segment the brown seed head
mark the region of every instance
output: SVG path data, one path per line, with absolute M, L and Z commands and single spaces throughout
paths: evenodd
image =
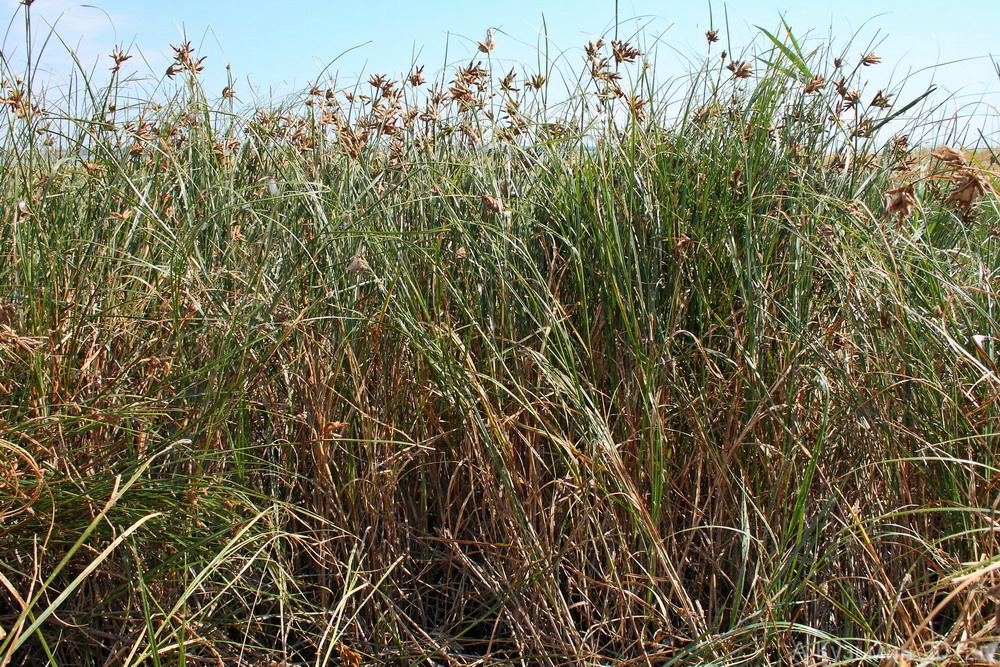
M 871 102 L 869 106 L 876 108 L 885 109 L 891 107 L 890 99 L 893 95 L 886 95 L 883 90 L 879 90 Z
M 485 69 L 481 60 L 474 63 L 470 63 L 467 67 L 458 69 L 456 73 L 456 80 L 461 81 L 470 85 L 481 86 L 486 79 L 488 74 Z
M 675 239 L 674 250 L 678 255 L 683 255 L 687 247 L 691 245 L 694 242 L 692 238 L 686 235 L 681 235 Z
M 117 44 L 109 56 L 114 61 L 114 65 L 109 69 L 113 72 L 118 72 L 123 63 L 132 57 L 122 50 Z
M 874 52 L 862 55 L 861 64 L 865 67 L 881 63 L 881 58 L 877 56 Z
M 962 178 L 955 187 L 951 194 L 945 201 L 946 204 L 953 204 L 963 212 L 968 213 L 974 200 L 985 193 L 985 188 L 983 182 L 978 174 L 970 172 L 965 172 Z
M 585 47 L 585 51 L 586 55 L 589 60 L 597 60 L 600 56 L 600 51 L 604 48 L 604 43 L 603 39 L 599 39 L 595 42 L 589 42 Z
M 816 92 L 822 89 L 825 85 L 825 81 L 824 77 L 820 76 L 814 76 L 805 86 L 803 90 L 808 94 Z
M 496 44 L 492 28 L 487 29 L 486 38 L 478 43 L 478 50 L 483 53 L 488 53 L 495 49 Z
M 887 218 L 894 214 L 897 215 L 898 222 L 902 223 L 903 219 L 911 214 L 915 205 L 915 197 L 913 184 L 909 184 L 887 191 L 885 195 L 885 208 L 884 217 Z
M 846 82 L 843 78 L 836 83 L 838 93 L 842 99 L 842 110 L 848 110 L 854 108 L 860 99 L 861 92 L 857 90 L 848 90 L 846 87 Z
M 507 74 L 500 82 L 501 87 L 504 91 L 511 92 L 518 92 L 519 89 L 514 87 L 515 79 L 515 71 L 512 67 Z
M 613 57 L 617 63 L 626 62 L 630 63 L 635 61 L 635 59 L 642 55 L 641 51 L 633 47 L 625 41 L 611 41 Z
M 718 34 L 719 30 L 708 30 L 705 34 L 707 40 L 709 44 L 717 42 L 719 39 Z
M 726 68 L 732 73 L 733 78 L 743 79 L 750 78 L 753 73 L 752 65 L 746 61 L 737 62 L 732 60 Z
M 488 195 L 484 195 L 480 198 L 488 210 L 498 215 L 502 214 L 504 210 L 503 204 L 501 200 L 495 197 Z
M 419 66 L 409 75 L 408 80 L 411 86 L 416 87 L 422 85 L 425 81 L 423 74 L 424 66 Z
M 207 58 L 194 59 L 194 51 L 190 41 L 186 41 L 179 45 L 170 45 L 174 52 L 175 63 L 168 68 L 167 75 L 172 78 L 173 75 L 181 71 L 187 71 L 193 75 L 196 75 L 204 70 L 203 61 Z
M 366 260 L 360 255 L 354 255 L 350 260 L 347 269 L 348 272 L 359 274 L 368 271 L 370 267 Z
M 643 98 L 639 98 L 638 96 L 633 96 L 626 99 L 633 113 L 638 120 L 642 120 L 646 118 L 645 105 L 647 104 L 647 100 Z
M 932 157 L 944 163 L 948 166 L 954 169 L 961 169 L 967 167 L 970 162 L 964 153 L 949 147 L 942 147 L 931 153 Z

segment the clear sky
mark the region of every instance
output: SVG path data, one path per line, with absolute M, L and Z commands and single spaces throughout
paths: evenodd
M 361 75 L 405 72 L 412 62 L 426 65 L 429 75 L 448 62 L 468 61 L 488 27 L 497 30 L 494 60 L 512 60 L 534 71 L 544 44 L 543 25 L 548 29 L 550 57 L 563 51 L 575 72 L 582 58 L 581 47 L 596 35 L 613 35 L 616 0 L 510 0 L 499 2 L 476 0 L 354 0 L 350 2 L 309 0 L 140 0 L 35 0 L 31 10 L 37 28 L 58 22 L 58 33 L 89 65 L 101 58 L 99 71 L 106 76 L 111 47 L 118 42 L 139 56 L 128 62 L 126 71 L 160 76 L 170 61 L 170 43 L 179 43 L 182 29 L 206 58 L 205 83 L 210 92 L 226 84 L 225 64 L 231 64 L 240 100 L 251 102 L 251 87 L 261 95 L 289 93 L 308 85 L 329 64 L 345 83 Z M 660 78 L 685 71 L 685 60 L 699 62 L 706 56 L 705 29 L 719 28 L 724 49 L 728 37 L 734 50 L 761 36 L 755 24 L 774 30 L 783 15 L 800 38 L 808 34 L 818 40 L 831 35 L 843 45 L 857 32 L 851 56 L 856 59 L 872 41 L 884 64 L 869 71 L 874 80 L 899 80 L 907 73 L 947 62 L 914 78 L 909 90 L 916 92 L 931 80 L 956 95 L 952 109 L 983 99 L 1000 106 L 1000 81 L 994 63 L 1000 60 L 1000 0 L 968 0 L 946 3 L 923 0 L 803 2 L 784 0 L 749 0 L 727 3 L 698 0 L 618 0 L 619 34 L 624 37 L 642 27 L 646 44 L 659 43 L 657 68 Z M 12 23 L 2 51 L 13 60 L 23 38 L 23 18 L 17 0 L 0 0 L 0 9 Z M 46 69 L 58 76 L 68 62 L 64 46 L 51 42 L 42 60 Z

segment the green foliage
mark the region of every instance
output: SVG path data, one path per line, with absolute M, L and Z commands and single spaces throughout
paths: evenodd
M 105 87 L 83 77 L 64 100 L 33 91 L 7 71 L 0 171 L 0 563 L 0 656 L 61 664 L 439 664 L 567 664 L 805 663 L 824 652 L 849 664 L 894 655 L 968 659 L 992 623 L 986 601 L 995 582 L 996 391 L 998 212 L 995 176 L 961 151 L 915 152 L 898 138 L 881 147 L 876 131 L 912 112 L 911 128 L 931 118 L 924 94 L 886 109 L 858 103 L 851 91 L 862 83 L 823 48 L 805 49 L 785 23 L 750 74 L 711 55 L 677 101 L 627 45 L 591 44 L 567 103 L 545 105 L 548 81 L 464 67 L 431 85 L 378 78 L 354 91 L 319 84 L 297 101 L 239 109 L 232 98 L 208 99 L 199 86 L 197 55 L 179 46 L 172 97 L 150 99 L 116 70 Z

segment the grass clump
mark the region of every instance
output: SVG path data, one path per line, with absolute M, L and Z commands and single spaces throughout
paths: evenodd
M 933 112 L 924 95 L 898 102 L 893 91 L 864 92 L 861 74 L 878 56 L 803 50 L 786 25 L 763 52 L 707 61 L 680 90 L 657 84 L 639 45 L 588 43 L 566 101 L 556 104 L 550 72 L 491 71 L 492 33 L 478 46 L 482 56 L 427 83 L 421 67 L 399 80 L 377 75 L 349 90 L 321 81 L 299 99 L 238 109 L 231 89 L 210 100 L 198 84 L 202 61 L 188 43 L 175 47 L 173 96 L 149 96 L 120 76 L 127 54 L 117 50 L 107 86 L 84 79 L 61 99 L 6 72 L 0 189 L 0 448 L 4 450 L 0 512 L 0 652 L 7 661 L 64 664 L 803 664 L 933 660 L 954 665 L 990 651 L 996 579 L 996 393 L 998 206 L 995 176 L 978 154 L 885 130 L 897 122 L 923 128 Z

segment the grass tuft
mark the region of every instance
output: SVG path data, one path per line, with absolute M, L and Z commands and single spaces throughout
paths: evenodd
M 785 23 L 758 50 L 718 57 L 710 30 L 706 60 L 685 79 L 661 84 L 636 40 L 592 41 L 560 71 L 494 71 L 490 54 L 504 46 L 490 31 L 473 59 L 428 81 L 421 66 L 400 79 L 378 74 L 350 89 L 322 80 L 295 99 L 239 107 L 232 85 L 214 99 L 199 84 L 204 61 L 186 41 L 154 94 L 127 73 L 129 54 L 116 45 L 107 83 L 79 72 L 63 96 L 5 66 L 0 152 L 0 662 L 70 664 L 617 664 L 963 664 L 992 656 L 998 576 L 996 522 L 1000 221 L 994 147 L 936 140 L 932 90 L 906 98 L 900 86 L 868 91 L 863 76 L 880 58 L 857 48 L 800 43 Z

